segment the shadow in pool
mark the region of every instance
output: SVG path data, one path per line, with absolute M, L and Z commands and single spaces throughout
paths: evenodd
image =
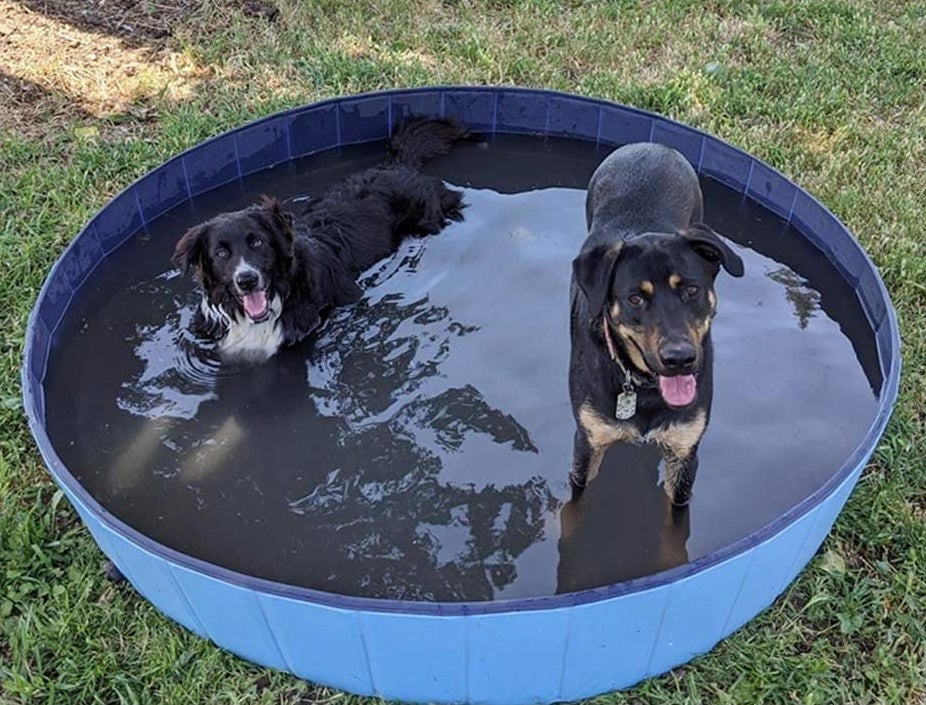
M 689 561 L 686 545 L 689 535 L 691 509 L 674 509 L 657 481 L 661 457 L 658 447 L 647 445 L 618 444 L 610 448 L 603 459 L 599 475 L 580 498 L 563 505 L 560 512 L 561 533 L 558 545 L 557 593 L 566 593 L 608 585 L 678 566 Z

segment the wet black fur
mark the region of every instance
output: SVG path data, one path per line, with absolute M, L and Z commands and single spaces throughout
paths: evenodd
M 588 191 L 586 213 L 589 234 L 573 264 L 571 292 L 571 354 L 569 374 L 570 397 L 577 426 L 571 482 L 576 499 L 584 489 L 594 453 L 578 415 L 584 405 L 613 425 L 631 424 L 642 438 L 652 431 L 672 425 L 691 423 L 700 411 L 709 419 L 712 398 L 713 354 L 709 330 L 696 348 L 697 360 L 683 368 L 666 368 L 657 350 L 641 350 L 649 370 L 638 370 L 631 361 L 627 350 L 636 343 L 622 337 L 618 330 L 620 324 L 651 332 L 653 339 L 692 340 L 688 329 L 712 314 L 708 297 L 721 266 L 735 276 L 743 276 L 743 262 L 715 232 L 701 222 L 703 211 L 702 195 L 694 172 L 677 152 L 657 144 L 633 145 L 611 154 L 592 176 Z M 667 404 L 660 393 L 656 374 L 674 375 L 694 373 L 698 392 L 690 406 L 677 409 Z M 620 362 L 631 374 L 637 394 L 636 414 L 626 421 L 615 420 L 616 401 L 626 381 L 620 366 L 611 359 L 603 330 L 607 323 Z M 676 505 L 687 504 L 697 468 L 697 443 L 687 458 L 665 457 L 682 469 L 671 500 Z M 657 284 L 653 297 L 645 297 L 644 306 L 633 306 L 628 300 L 643 280 Z M 699 287 L 697 293 L 689 297 L 683 287 L 672 291 L 666 284 L 670 274 L 682 274 L 686 283 Z M 615 301 L 619 307 L 618 320 L 611 320 L 610 310 Z
M 381 165 L 347 177 L 294 213 L 286 211 L 276 199 L 264 195 L 257 205 L 220 215 L 187 231 L 178 242 L 172 261 L 180 270 L 194 269 L 209 303 L 228 312 L 232 317 L 245 315 L 230 270 L 215 254 L 220 247 L 232 252 L 224 261 L 232 262 L 237 253 L 247 251 L 250 261 L 259 260 L 258 268 L 266 279 L 267 299 L 280 298 L 283 306 L 279 321 L 283 345 L 292 345 L 315 331 L 331 308 L 355 302 L 362 294 L 355 277 L 377 261 L 395 252 L 404 237 L 436 234 L 452 220 L 462 220 L 462 193 L 447 188 L 441 180 L 419 171 L 427 160 L 447 152 L 454 141 L 471 137 L 467 130 L 451 120 L 409 118 L 396 129 L 390 145 L 391 157 Z M 216 342 L 228 333 L 227 323 L 198 309 L 192 324 L 195 334 Z

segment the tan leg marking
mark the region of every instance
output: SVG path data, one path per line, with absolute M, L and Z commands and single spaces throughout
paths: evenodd
M 585 431 L 590 444 L 594 448 L 606 448 L 615 442 L 636 441 L 641 440 L 640 434 L 632 424 L 624 423 L 614 420 L 603 418 L 587 404 L 580 407 L 579 416 L 579 423 Z
M 687 457 L 700 440 L 706 428 L 706 413 L 701 409 L 690 422 L 671 424 L 648 435 L 648 438 L 653 440 L 662 447 L 669 450 L 678 457 Z
M 673 497 L 678 479 L 694 449 L 702 437 L 706 427 L 706 414 L 702 409 L 690 422 L 679 424 L 671 424 L 665 428 L 647 435 L 659 445 L 666 463 L 666 470 L 664 484 L 664 489 L 669 498 Z
M 586 479 L 586 483 L 590 482 L 597 476 L 603 456 L 608 447 L 616 442 L 639 441 L 641 438 L 635 427 L 629 424 L 604 419 L 586 404 L 579 408 L 579 422 L 592 449 Z

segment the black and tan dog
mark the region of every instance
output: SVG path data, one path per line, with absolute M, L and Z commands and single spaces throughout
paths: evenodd
M 647 143 L 627 145 L 610 154 L 592 175 L 587 193 L 586 214 L 589 234 L 573 264 L 571 295 L 571 327 L 570 394 L 577 427 L 570 479 L 575 499 L 597 472 L 605 451 L 613 442 L 657 442 L 665 460 L 664 490 L 674 505 L 688 504 L 697 468 L 697 448 L 709 420 L 712 392 L 712 351 L 709 328 L 718 303 L 712 286 L 721 266 L 734 276 L 743 275 L 743 262 L 715 232 L 702 223 L 703 199 L 696 173 L 680 153 L 665 146 Z

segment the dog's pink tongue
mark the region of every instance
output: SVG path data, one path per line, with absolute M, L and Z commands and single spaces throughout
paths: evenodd
M 252 318 L 258 318 L 265 313 L 267 306 L 266 293 L 262 291 L 246 294 L 243 298 L 243 303 L 246 313 Z
M 671 406 L 679 407 L 686 406 L 693 402 L 695 398 L 697 390 L 697 383 L 693 374 L 668 377 L 664 376 L 658 376 L 660 392 L 664 400 Z

